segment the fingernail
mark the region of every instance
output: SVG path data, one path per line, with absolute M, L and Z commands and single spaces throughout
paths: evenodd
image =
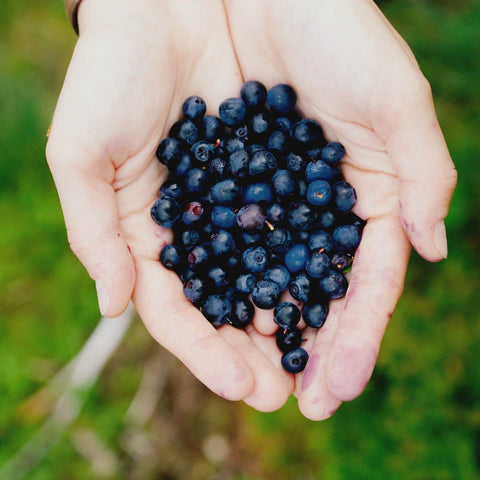
M 446 229 L 445 225 L 443 221 L 439 221 L 434 227 L 433 232 L 433 242 L 439 254 L 445 259 L 448 255 L 448 247 L 447 242 Z
M 96 288 L 99 308 L 102 315 L 104 315 L 108 308 L 109 304 L 109 299 L 107 290 L 104 284 L 101 280 L 96 280 L 95 285 L 96 283 Z

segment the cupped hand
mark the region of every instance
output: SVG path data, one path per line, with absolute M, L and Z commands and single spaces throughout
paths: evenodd
M 101 312 L 112 317 L 122 312 L 131 297 L 151 335 L 180 359 L 209 388 L 228 399 L 242 399 L 260 411 L 279 408 L 293 391 L 297 395 L 302 412 L 311 419 L 326 418 L 337 408 L 341 400 L 352 399 L 362 391 L 371 374 L 385 326 L 400 295 L 408 259 L 410 242 L 426 259 L 436 261 L 447 255 L 443 223 L 456 177 L 434 113 L 427 85 L 408 49 L 372 3 L 341 1 L 334 9 L 325 2 L 243 2 L 197 2 L 193 0 L 164 1 L 84 0 L 79 11 L 80 36 L 58 102 L 47 147 L 47 157 L 61 199 L 70 245 L 96 282 Z M 179 279 L 160 265 L 157 257 L 162 246 L 171 240 L 171 232 L 152 223 L 149 210 L 167 173 L 154 157 L 156 146 L 177 118 L 184 98 L 193 94 L 203 96 L 212 115 L 222 99 L 237 95 L 244 79 L 260 79 L 269 86 L 282 81 L 297 88 L 303 113 L 320 121 L 328 138 L 343 141 L 348 153 L 343 172 L 356 187 L 359 198 L 356 213 L 368 220 L 345 300 L 334 301 L 325 326 L 319 332 L 307 331 L 306 347 L 312 355 L 304 373 L 294 378 L 281 370 L 279 352 L 271 335 L 271 313 L 259 312 L 247 333 L 227 326 L 216 331 L 184 297 Z

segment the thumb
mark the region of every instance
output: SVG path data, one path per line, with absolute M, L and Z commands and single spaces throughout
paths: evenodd
M 438 261 L 447 257 L 448 249 L 444 220 L 447 215 L 450 203 L 457 181 L 457 173 L 450 156 L 436 116 L 429 84 L 423 77 L 419 76 L 415 84 L 410 87 L 407 94 L 399 96 L 402 104 L 397 113 L 394 127 L 387 139 L 387 147 L 396 167 L 400 182 L 400 215 L 405 232 L 416 251 L 425 259 L 431 261 Z
M 66 225 L 69 243 L 73 251 L 86 268 L 91 278 L 95 280 L 100 311 L 104 315 L 111 317 L 121 314 L 129 303 L 135 280 L 135 271 L 133 259 L 121 229 L 113 185 L 114 166 L 107 160 L 93 157 L 58 134 L 54 126 L 51 131 L 46 152 L 47 159 L 58 191 Z

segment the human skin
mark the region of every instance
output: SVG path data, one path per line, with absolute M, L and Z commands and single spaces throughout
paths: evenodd
M 456 173 L 435 114 L 430 89 L 407 45 L 370 0 L 309 1 L 293 2 L 286 0 L 203 1 L 187 0 L 83 0 L 79 10 L 80 34 L 57 105 L 47 146 L 47 157 L 59 194 L 71 247 L 96 282 L 101 312 L 111 317 L 122 313 L 131 298 L 152 337 L 179 358 L 209 389 L 230 400 L 242 400 L 260 411 L 278 410 L 293 392 L 301 410 L 307 418 L 318 420 L 329 417 L 343 401 L 353 399 L 363 391 L 373 371 L 384 331 L 401 295 L 411 246 L 428 261 L 439 261 L 448 255 L 444 221 L 456 182 Z M 184 98 L 196 93 L 206 100 L 208 113 L 215 114 L 222 99 L 237 95 L 244 80 L 260 79 L 268 88 L 282 81 L 297 89 L 301 114 L 319 121 L 328 139 L 343 142 L 347 152 L 343 165 L 344 177 L 355 186 L 359 198 L 354 211 L 367 222 L 359 250 L 355 257 L 346 298 L 333 301 L 327 322 L 321 330 L 305 329 L 310 359 L 304 372 L 295 376 L 283 372 L 273 333 L 272 312 L 257 310 L 253 325 L 244 332 L 227 325 L 216 331 L 184 297 L 177 275 L 163 268 L 157 259 L 161 247 L 172 239 L 170 231 L 152 223 L 149 211 L 167 171 L 155 158 L 156 147 L 178 117 Z

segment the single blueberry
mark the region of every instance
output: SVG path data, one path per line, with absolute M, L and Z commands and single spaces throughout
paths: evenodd
M 307 190 L 307 194 L 306 198 L 309 203 L 315 206 L 322 206 L 327 205 L 330 201 L 332 193 L 331 192 L 331 188 L 329 182 L 325 180 L 315 180 L 309 184 Z
M 272 178 L 272 183 L 273 189 L 276 195 L 280 197 L 290 197 L 294 195 L 296 190 L 296 183 L 295 179 L 290 171 L 286 169 L 281 169 L 276 171 Z
M 326 163 L 320 160 L 316 160 L 308 163 L 305 170 L 305 179 L 309 184 L 315 180 L 325 180 L 330 181 L 333 177 L 333 172 L 331 167 Z
M 151 208 L 151 217 L 155 222 L 163 227 L 167 228 L 171 228 L 175 222 L 179 219 L 181 212 L 181 208 L 179 204 L 176 200 L 168 196 L 164 196 L 157 199 Z
M 221 103 L 219 107 L 219 116 L 222 121 L 228 126 L 233 126 L 238 125 L 244 121 L 246 114 L 246 104 L 242 99 L 238 98 L 228 98 Z
M 290 207 L 288 213 L 288 224 L 295 229 L 303 230 L 304 231 L 308 231 L 316 220 L 316 213 L 314 209 L 309 205 L 305 202 L 294 202 Z
M 308 242 L 308 247 L 310 251 L 324 252 L 328 253 L 332 252 L 333 248 L 333 239 L 331 235 L 327 232 L 322 230 L 318 230 L 311 233 Z
M 234 178 L 245 178 L 248 174 L 248 168 L 250 157 L 248 153 L 245 149 L 240 149 L 230 154 L 228 161 L 229 169 Z
M 202 118 L 203 136 L 202 134 L 203 139 L 209 142 L 214 143 L 219 139 L 225 135 L 225 131 L 224 126 L 220 119 L 213 115 L 207 115 Z
M 265 271 L 268 265 L 268 255 L 265 249 L 261 246 L 252 246 L 243 251 L 242 256 L 242 264 L 245 270 L 250 273 L 261 273 Z
M 301 313 L 298 307 L 294 303 L 290 302 L 281 302 L 275 307 L 274 312 L 274 322 L 281 328 L 286 329 L 290 329 L 295 327 L 298 323 L 300 321 Z
M 275 118 L 274 122 L 274 126 L 275 130 L 278 130 L 289 135 L 290 133 L 291 128 L 292 124 L 292 120 L 289 117 L 285 116 L 280 116 Z
M 231 302 L 232 304 L 232 310 L 230 320 L 231 325 L 236 328 L 244 329 L 246 327 L 252 322 L 255 312 L 254 305 L 246 298 L 235 296 Z
M 246 142 L 248 140 L 248 136 L 249 132 L 248 131 L 248 126 L 247 128 L 246 124 L 235 129 L 233 132 L 234 137 L 235 137 L 242 141 L 242 142 Z
M 184 231 L 183 231 L 180 236 L 180 242 L 181 244 L 187 251 L 192 249 L 192 248 L 200 243 L 201 238 L 200 233 L 196 230 L 192 229 L 188 229 Z
M 206 105 L 204 101 L 201 97 L 197 96 L 191 96 L 186 99 L 182 105 L 182 112 L 185 117 L 191 120 L 196 121 L 200 120 L 205 114 L 206 110 Z
M 351 256 L 343 252 L 335 252 L 331 257 L 331 264 L 332 268 L 340 272 L 342 272 L 346 270 L 350 265 L 352 260 Z
M 185 184 L 188 192 L 193 193 L 202 193 L 207 191 L 210 185 L 210 181 L 207 172 L 201 168 L 193 168 L 189 170 L 185 176 Z
M 214 294 L 207 297 L 202 306 L 202 312 L 206 319 L 215 327 L 219 327 L 226 324 L 230 322 L 232 310 L 232 306 L 231 302 L 227 299 L 225 295 L 218 294 Z
M 310 258 L 306 262 L 305 269 L 308 275 L 313 278 L 321 278 L 329 272 L 330 268 L 330 259 L 328 255 L 324 252 L 320 253 L 316 251 L 311 254 Z
M 273 201 L 273 196 L 272 189 L 269 183 L 263 182 L 259 182 L 250 184 L 244 189 L 243 200 L 245 204 L 251 204 L 263 202 L 269 203 Z
M 234 252 L 236 248 L 236 243 L 234 238 L 231 232 L 223 229 L 219 229 L 211 234 L 210 239 L 210 246 L 214 257 L 220 257 L 228 255 Z
M 267 280 L 259 280 L 252 291 L 252 300 L 255 306 L 261 309 L 273 309 L 278 302 L 279 297 L 281 292 L 279 286 L 274 282 Z
M 296 374 L 304 370 L 309 358 L 308 354 L 303 348 L 299 347 L 286 353 L 281 357 L 281 363 L 284 369 L 289 373 Z
M 320 126 L 315 120 L 309 119 L 302 119 L 292 125 L 291 132 L 291 136 L 298 146 L 302 148 L 306 149 L 310 148 L 321 141 L 323 137 L 322 130 Z
M 267 144 L 267 149 L 273 151 L 282 153 L 286 150 L 288 142 L 288 138 L 287 134 L 281 131 L 277 130 L 271 133 L 268 139 Z
M 278 348 L 283 352 L 281 353 L 286 353 L 296 349 L 301 346 L 302 340 L 302 332 L 298 328 L 288 329 L 279 328 L 276 333 L 275 337 Z
M 236 214 L 231 207 L 220 205 L 214 205 L 211 211 L 211 222 L 217 227 L 228 230 L 232 228 L 236 223 Z
M 208 281 L 210 287 L 210 291 L 214 290 L 215 291 L 223 290 L 229 285 L 229 281 L 226 270 L 219 266 L 214 266 L 206 271 L 206 278 Z
M 200 221 L 205 220 L 206 212 L 204 205 L 200 202 L 196 201 L 188 202 L 185 207 L 181 217 L 182 221 L 185 225 L 191 225 L 195 223 Z
M 343 274 L 339 272 L 334 270 L 330 270 L 329 274 L 320 280 L 319 285 L 320 289 L 326 297 L 333 299 L 340 298 L 344 296 L 346 292 L 348 285 L 347 281 Z
M 197 270 L 205 269 L 209 266 L 212 259 L 212 254 L 211 250 L 207 244 L 200 244 L 193 247 L 187 255 L 187 261 L 190 267 L 191 268 Z
M 214 149 L 212 145 L 202 140 L 200 140 L 192 145 L 191 150 L 193 156 L 196 160 L 202 164 L 207 163 L 212 157 L 214 153 Z
M 168 136 L 177 139 L 187 145 L 192 145 L 198 140 L 199 136 L 199 130 L 197 125 L 191 120 L 187 118 L 184 118 L 174 123 L 171 127 Z
M 207 169 L 208 173 L 212 176 L 215 181 L 219 181 L 225 179 L 227 176 L 229 168 L 228 169 L 228 164 L 227 160 L 219 157 L 215 157 L 210 160 L 208 164 Z
M 341 225 L 334 229 L 332 236 L 334 241 L 334 245 L 337 250 L 350 254 L 354 253 L 360 243 L 361 237 L 361 231 L 357 226 L 353 225 Z
M 341 143 L 335 142 L 329 142 L 322 150 L 321 155 L 321 159 L 331 164 L 335 164 L 339 162 L 345 155 L 345 149 Z
M 185 194 L 185 189 L 183 185 L 176 180 L 168 180 L 163 183 L 159 190 L 159 197 L 166 196 L 170 197 L 178 201 L 182 201 Z
M 170 162 L 174 162 L 179 160 L 183 151 L 180 142 L 174 138 L 166 137 L 160 143 L 156 150 L 156 156 L 159 161 L 164 165 L 168 166 Z
M 182 248 L 176 245 L 172 244 L 166 244 L 162 249 L 160 253 L 159 259 L 161 263 L 165 268 L 178 272 L 184 268 L 185 264 L 185 253 Z
M 253 176 L 260 175 L 271 174 L 277 167 L 277 162 L 275 156 L 270 152 L 266 150 L 258 150 L 251 155 L 251 159 L 248 168 L 249 174 Z
M 342 212 L 346 212 L 350 210 L 355 204 L 357 199 L 356 194 L 354 187 L 345 181 L 339 181 L 332 185 L 332 191 L 334 202 L 338 211 Z
M 240 235 L 242 244 L 246 247 L 255 246 L 259 245 L 263 243 L 264 237 L 262 230 L 241 230 Z
M 240 138 L 236 137 L 227 137 L 222 140 L 220 146 L 216 148 L 218 153 L 218 149 L 221 148 L 225 151 L 225 154 L 230 154 L 238 150 L 244 150 L 245 148 L 245 144 Z
M 332 230 L 334 227 L 336 223 L 337 219 L 335 213 L 329 210 L 326 210 L 319 214 L 317 224 L 320 229 L 325 230 Z
M 306 303 L 303 307 L 302 312 L 302 316 L 304 320 L 307 325 L 313 328 L 321 328 L 324 324 L 326 320 L 328 312 L 328 306 L 324 304 L 316 303 Z
M 309 277 L 306 273 L 302 272 L 292 278 L 288 286 L 290 294 L 292 295 L 292 297 L 300 302 L 307 302 L 310 296 L 311 285 L 311 281 Z
M 287 169 L 295 173 L 301 173 L 306 169 L 307 161 L 304 157 L 295 153 L 291 152 L 286 155 L 285 160 L 285 165 Z
M 235 283 L 235 287 L 241 292 L 247 294 L 251 293 L 256 283 L 255 275 L 251 273 L 242 273 L 236 278 Z
M 187 173 L 192 167 L 192 160 L 190 154 L 187 152 L 182 152 L 180 158 L 175 160 L 170 161 L 168 165 L 168 169 L 170 173 L 173 177 L 184 177 Z
M 191 302 L 197 304 L 202 301 L 203 298 L 205 298 L 207 289 L 206 282 L 204 279 L 197 277 L 193 277 L 184 282 L 183 288 L 184 294 L 187 299 Z
M 285 253 L 284 262 L 287 269 L 292 273 L 297 273 L 303 270 L 305 267 L 306 262 L 309 257 L 309 252 L 307 248 L 304 244 L 295 244 Z
M 277 227 L 267 233 L 266 238 L 266 244 L 270 251 L 276 254 L 280 254 L 284 253 L 291 247 L 292 243 L 292 236 L 289 230 L 285 228 L 281 227 Z
M 266 111 L 262 111 L 257 113 L 251 117 L 248 123 L 248 128 L 251 133 L 257 136 L 267 136 L 272 129 L 273 125 L 273 121 L 270 114 Z
M 265 214 L 261 206 L 255 203 L 251 203 L 243 206 L 238 211 L 236 216 L 237 224 L 240 228 L 240 229 L 249 231 L 262 229 L 265 223 Z
M 252 80 L 250 81 L 246 81 L 242 86 L 240 91 L 240 95 L 246 106 L 250 110 L 254 110 L 263 107 L 266 101 L 267 97 L 267 90 L 265 86 L 259 81 Z
M 267 207 L 266 214 L 266 220 L 272 224 L 275 225 L 282 223 L 286 218 L 286 211 L 284 207 L 277 203 L 273 203 Z
M 241 189 L 239 185 L 236 180 L 232 179 L 226 179 L 217 183 L 211 188 L 211 192 L 213 200 L 216 204 L 225 205 L 231 205 L 238 201 L 241 197 Z
M 268 268 L 264 273 L 263 279 L 273 281 L 279 285 L 281 291 L 286 289 L 290 281 L 290 274 L 288 270 L 285 266 L 278 264 L 279 265 L 274 265 Z
M 271 110 L 278 113 L 285 114 L 291 112 L 295 107 L 297 100 L 297 96 L 295 91 L 290 85 L 284 84 L 279 84 L 269 89 L 267 96 L 267 102 Z

